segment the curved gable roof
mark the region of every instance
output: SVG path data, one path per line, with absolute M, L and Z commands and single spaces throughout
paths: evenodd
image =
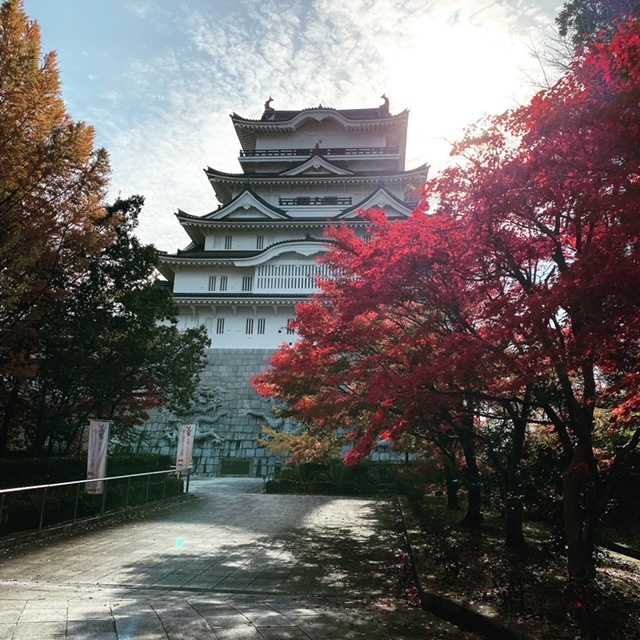
M 288 240 L 273 244 L 268 247 L 255 256 L 238 258 L 234 260 L 234 266 L 254 266 L 265 263 L 284 253 L 294 253 L 308 257 L 314 255 L 328 251 L 328 245 L 332 244 L 331 240 L 324 238 L 316 238 L 309 237 L 299 240 Z
M 276 219 L 286 219 L 290 218 L 284 210 L 268 202 L 250 189 L 246 189 L 219 209 L 203 216 L 203 219 L 209 219 L 213 220 L 227 218 L 235 212 L 239 210 L 247 210 L 253 208 L 257 210 L 267 218 Z
M 319 175 L 319 172 L 314 172 L 314 170 L 322 170 L 326 173 L 333 175 L 343 176 L 348 175 L 354 175 L 354 172 L 343 168 L 331 162 L 321 155 L 315 154 L 306 160 L 280 173 L 281 176 L 293 176 L 302 175 L 307 172 Z
M 382 128 L 398 126 L 406 130 L 409 113 L 407 109 L 393 116 L 382 109 L 359 109 L 341 110 L 321 106 L 297 111 L 276 111 L 268 112 L 260 119 L 253 119 L 245 118 L 235 113 L 230 116 L 238 137 L 244 149 L 254 149 L 256 136 L 259 132 L 289 132 L 294 131 L 310 120 L 319 122 L 333 120 L 348 130 L 360 130 L 374 128 Z
M 374 208 L 384 208 L 385 206 L 396 211 L 405 216 L 409 216 L 412 212 L 413 208 L 383 187 L 380 187 L 369 195 L 359 202 L 343 210 L 335 219 L 341 219 L 345 218 L 358 217 L 358 212 L 363 209 Z

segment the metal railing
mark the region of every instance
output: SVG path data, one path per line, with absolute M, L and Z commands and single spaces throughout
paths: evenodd
M 279 198 L 279 206 L 297 206 L 324 205 L 347 206 L 352 204 L 352 197 L 320 196 L 313 197 L 301 196 L 300 197 L 284 198 Z
M 240 158 L 283 157 L 304 157 L 312 155 L 314 153 L 325 156 L 360 156 L 393 155 L 399 154 L 399 148 L 396 146 L 388 147 L 366 147 L 344 148 L 322 148 L 318 147 L 310 148 L 259 149 L 249 150 L 240 150 Z
M 179 471 L 173 469 L 84 480 L 0 489 L 0 539 L 6 535 L 67 525 L 79 521 L 126 511 L 132 507 L 171 497 L 188 493 L 189 489 L 191 470 Z M 102 493 L 97 494 L 82 493 L 83 485 L 94 484 L 103 482 Z M 159 482 L 155 481 L 157 476 L 163 476 Z

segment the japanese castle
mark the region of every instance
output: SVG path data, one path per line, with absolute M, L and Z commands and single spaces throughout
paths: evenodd
M 214 349 L 274 349 L 293 338 L 290 326 L 296 304 L 317 291 L 316 281 L 326 267 L 318 264 L 315 259 L 329 248 L 323 237 L 330 226 L 350 226 L 365 231 L 367 225 L 359 216 L 359 210 L 374 207 L 384 209 L 391 218 L 410 215 L 419 189 L 426 179 L 427 165 L 405 171 L 405 152 L 408 110 L 392 116 L 387 100 L 378 108 L 338 110 L 321 106 L 295 111 L 273 110 L 270 98 L 260 119 L 250 119 L 232 113 L 231 120 L 240 143 L 239 160 L 242 172 L 229 174 L 209 167 L 204 171 L 221 205 L 201 217 L 180 210 L 176 216 L 192 242 L 174 255 L 161 255 L 161 272 L 173 285 L 174 297 L 179 306 L 182 327 L 206 325 Z
M 279 462 L 257 443 L 264 425 L 288 429 L 284 422 L 273 415 L 271 402 L 258 397 L 251 385 L 251 378 L 266 366 L 269 358 L 282 343 L 297 339 L 290 323 L 295 316 L 295 305 L 318 291 L 317 278 L 329 274 L 317 260 L 329 247 L 325 234 L 331 226 L 349 226 L 366 235 L 367 223 L 360 215 L 361 209 L 378 208 L 394 219 L 411 215 L 429 170 L 426 164 L 406 171 L 405 163 L 408 111 L 391 114 L 387 97 L 381 105 L 373 108 L 337 109 L 320 106 L 298 110 L 275 110 L 269 97 L 260 118 L 252 119 L 233 113 L 230 118 L 240 144 L 238 173 L 228 173 L 210 167 L 204 170 L 220 205 L 202 216 L 179 210 L 176 215 L 191 242 L 176 254 L 161 254 L 159 269 L 170 285 L 179 310 L 179 327 L 206 326 L 212 344 L 190 421 L 199 423 L 194 454 L 195 472 L 207 475 L 227 473 L 258 475 L 270 474 Z M 176 417 L 159 413 L 147 427 L 157 436 L 151 448 L 167 454 L 174 450 Z

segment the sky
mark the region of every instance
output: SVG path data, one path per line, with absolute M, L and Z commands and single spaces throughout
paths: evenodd
M 97 144 L 109 150 L 112 168 L 111 197 L 141 194 L 147 198 L 137 234 L 160 249 L 173 251 L 188 244 L 188 238 L 173 215 L 178 208 L 199 216 L 216 208 L 215 195 L 202 170 L 207 166 L 228 171 L 240 171 L 237 159 L 240 146 L 228 115 L 234 111 L 246 117 L 260 117 L 266 97 L 273 96 L 274 109 L 291 109 L 322 105 L 340 108 L 376 107 L 383 92 L 390 98 L 391 112 L 410 109 L 407 156 L 407 169 L 427 161 L 435 172 L 454 160 L 449 155 L 451 143 L 461 137 L 465 127 L 480 118 L 525 103 L 544 81 L 544 72 L 534 54 L 553 29 L 553 20 L 562 2 L 555 0 L 190 0 L 24 0 L 27 13 L 41 24 L 44 51 L 58 51 L 65 100 L 73 117 L 95 126 Z

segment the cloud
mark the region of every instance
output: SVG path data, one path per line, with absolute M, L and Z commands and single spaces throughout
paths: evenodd
M 141 0 L 127 2 L 125 5 L 126 10 L 138 17 L 138 18 L 143 19 L 147 17 L 151 11 L 152 7 L 150 3 L 146 1 Z
M 135 117 L 107 110 L 91 114 L 112 155 L 114 193 L 146 195 L 146 204 L 139 231 L 142 238 L 170 251 L 189 241 L 172 214 L 178 207 L 198 215 L 216 208 L 215 196 L 201 170 L 208 165 L 236 172 L 239 145 L 227 114 L 234 111 L 250 117 L 259 117 L 265 98 L 272 94 L 275 108 L 306 107 L 320 103 L 337 107 L 376 106 L 383 90 L 392 98 L 392 111 L 411 108 L 408 157 L 409 166 L 426 161 L 440 167 L 447 161 L 448 139 L 456 139 L 468 123 L 488 112 L 503 110 L 527 98 L 533 90 L 527 78 L 537 72 L 529 51 L 530 33 L 550 21 L 550 14 L 522 0 L 429 2 L 425 0 L 269 0 L 236 3 L 227 13 L 176 7 L 169 19 L 176 34 L 169 45 L 153 56 L 131 62 L 125 73 L 126 83 L 113 94 L 135 111 Z M 146 3 L 130 3 L 132 12 L 145 12 Z

